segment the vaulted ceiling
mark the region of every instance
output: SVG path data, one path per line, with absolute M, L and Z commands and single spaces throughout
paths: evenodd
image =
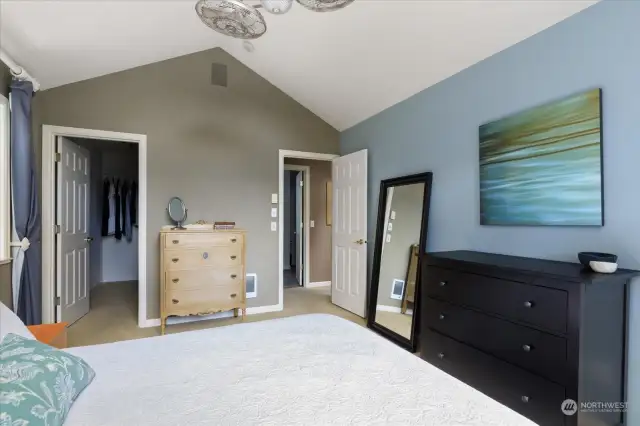
M 436 83 L 594 4 L 595 0 L 542 1 L 538 0 L 447 0 L 357 0 L 345 9 L 330 13 L 313 13 L 296 4 L 287 15 L 277 16 L 264 12 L 268 28 L 267 34 L 253 42 L 255 49 L 251 54 L 244 49 L 241 41 L 223 36 L 205 27 L 194 12 L 195 0 L 48 0 L 1 0 L 0 5 L 0 46 L 40 81 L 43 90 L 214 47 L 221 47 L 340 131 L 344 130 Z

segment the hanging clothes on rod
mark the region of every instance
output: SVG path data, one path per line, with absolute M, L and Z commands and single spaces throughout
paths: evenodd
M 103 183 L 103 193 L 102 200 L 103 204 L 102 213 L 102 236 L 113 236 L 118 240 L 122 240 L 123 235 L 128 242 L 131 242 L 133 238 L 133 225 L 136 220 L 137 210 L 137 184 L 134 180 L 130 183 L 125 180 L 114 178 L 106 178 Z

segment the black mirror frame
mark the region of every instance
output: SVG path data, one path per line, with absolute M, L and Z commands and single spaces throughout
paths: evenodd
M 412 352 L 416 352 L 419 334 L 419 309 L 420 293 L 422 289 L 421 282 L 421 267 L 423 255 L 426 251 L 431 193 L 433 176 L 432 171 L 395 178 L 382 180 L 380 186 L 379 204 L 377 217 L 375 245 L 371 280 L 367 326 L 400 346 Z M 417 183 L 424 183 L 423 206 L 423 213 L 421 225 L 419 245 L 419 257 L 417 269 L 416 286 L 411 331 L 411 337 L 407 338 L 375 322 L 376 309 L 378 294 L 382 247 L 384 235 L 384 226 L 388 188 Z

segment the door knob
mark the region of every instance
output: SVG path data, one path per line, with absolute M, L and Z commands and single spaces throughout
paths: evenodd
M 95 239 L 92 237 L 87 237 L 83 239 L 85 240 L 83 241 L 90 243 Z
M 363 239 L 360 239 L 353 242 L 357 243 L 355 244 L 363 245 L 367 243 L 367 241 Z

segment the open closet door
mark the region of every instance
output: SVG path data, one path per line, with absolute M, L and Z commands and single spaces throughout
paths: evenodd
M 63 137 L 59 137 L 57 143 L 57 152 L 60 156 L 60 160 L 57 164 L 57 199 L 56 222 L 60 227 L 56 240 L 56 268 L 57 322 L 66 322 L 73 323 L 89 312 L 90 305 L 89 292 L 90 281 L 89 260 L 89 247 L 92 239 L 89 234 L 90 166 L 90 158 L 88 150 Z
M 366 295 L 367 230 L 367 150 L 363 150 L 333 160 L 332 170 L 333 192 L 332 286 L 331 297 L 333 303 L 361 317 L 365 317 Z

